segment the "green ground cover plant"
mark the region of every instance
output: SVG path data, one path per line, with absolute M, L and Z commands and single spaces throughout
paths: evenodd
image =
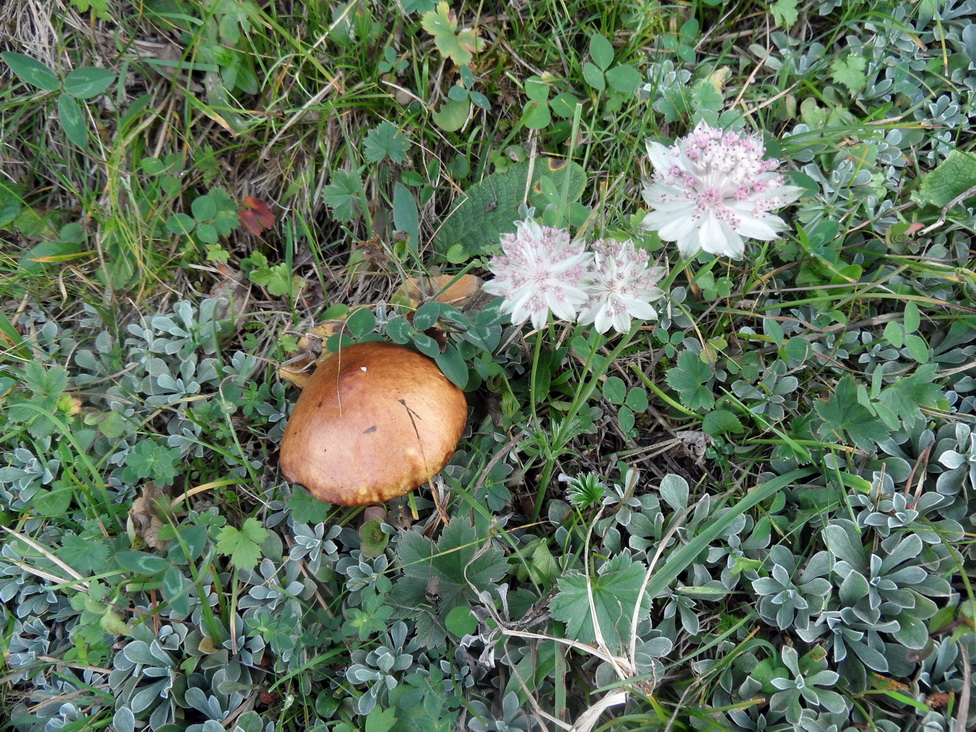
M 0 3 L 0 728 L 13 730 L 230 731 L 596 730 L 965 732 L 976 725 L 973 662 L 976 651 L 976 279 L 972 265 L 976 193 L 976 0 L 785 0 L 662 4 L 640 0 L 258 2 L 254 0 L 62 0 Z M 379 507 L 349 508 L 322 503 L 281 475 L 276 455 L 297 391 L 286 378 L 341 344 L 381 338 L 429 355 L 468 396 L 469 424 L 449 464 L 430 485 Z M 437 296 L 477 275 L 471 295 Z

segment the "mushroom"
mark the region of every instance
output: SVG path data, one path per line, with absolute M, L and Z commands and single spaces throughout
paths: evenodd
M 285 431 L 280 448 L 280 462 L 283 473 L 290 481 L 304 485 L 316 498 L 330 503 L 353 506 L 380 503 L 405 494 L 433 477 L 447 464 L 459 441 L 468 417 L 464 392 L 446 378 L 433 360 L 403 347 L 381 342 L 367 342 L 344 347 L 319 365 L 303 389 Z

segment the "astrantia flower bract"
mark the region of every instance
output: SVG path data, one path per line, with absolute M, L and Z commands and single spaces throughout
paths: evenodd
M 516 234 L 502 235 L 502 254 L 493 258 L 488 267 L 495 277 L 484 285 L 484 291 L 504 298 L 500 311 L 511 314 L 512 322 L 518 324 L 530 319 L 535 329 L 545 327 L 550 311 L 558 318 L 568 321 L 574 321 L 580 308 L 587 299 L 586 285 L 592 254 L 586 251 L 582 243 L 571 241 L 567 231 L 544 226 L 531 219 L 518 223 Z
M 772 159 L 763 159 L 764 146 L 757 136 L 713 128 L 703 123 L 670 148 L 653 141 L 647 143 L 648 156 L 655 169 L 653 181 L 644 187 L 644 199 L 653 209 L 642 221 L 642 228 L 657 231 L 662 240 L 677 242 L 681 256 L 690 257 L 700 251 L 737 258 L 744 256 L 744 239 L 773 240 L 787 227 L 786 222 L 771 212 L 797 199 L 804 189 L 785 184 L 782 176 L 775 171 L 779 163 Z
M 656 285 L 662 274 L 657 268 L 649 268 L 647 251 L 635 248 L 633 241 L 597 240 L 592 245 L 595 255 L 594 268 L 588 290 L 590 295 L 579 316 L 580 323 L 585 324 L 593 323 L 598 331 L 603 334 L 612 327 L 619 333 L 629 332 L 632 318 L 647 320 L 657 319 L 657 311 L 649 303 L 662 297 L 664 293 Z

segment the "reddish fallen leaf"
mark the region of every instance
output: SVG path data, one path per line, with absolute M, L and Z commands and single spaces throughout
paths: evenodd
M 255 236 L 260 236 L 265 229 L 269 229 L 274 225 L 275 217 L 266 203 L 260 200 L 250 196 L 246 196 L 242 202 L 244 208 L 238 211 L 238 215 L 248 232 Z

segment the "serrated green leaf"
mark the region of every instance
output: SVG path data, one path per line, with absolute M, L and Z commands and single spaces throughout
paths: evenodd
M 861 56 L 851 54 L 846 57 L 837 57 L 831 64 L 831 78 L 836 82 L 842 84 L 852 92 L 860 91 L 867 84 L 867 78 L 864 72 L 867 66 L 867 59 Z
M 292 495 L 288 502 L 288 506 L 295 521 L 306 524 L 313 525 L 323 522 L 328 518 L 331 509 L 331 505 L 315 498 L 304 488 L 300 486 L 294 486 Z
M 260 546 L 267 536 L 269 532 L 262 527 L 258 519 L 252 517 L 245 520 L 240 529 L 230 526 L 225 526 L 219 533 L 216 548 L 219 553 L 230 556 L 230 561 L 237 567 L 243 569 L 251 569 L 256 565 L 262 554 Z
M 106 571 L 109 566 L 109 549 L 102 541 L 91 538 L 83 538 L 74 534 L 66 534 L 61 541 L 62 546 L 57 553 L 60 558 L 81 574 L 96 574 Z
M 594 615 L 590 603 L 591 592 L 596 621 L 606 642 L 612 651 L 621 652 L 629 641 L 632 619 L 640 599 L 639 617 L 645 617 L 649 612 L 652 600 L 648 594 L 640 594 L 645 572 L 643 565 L 635 562 L 623 554 L 618 554 L 600 567 L 596 575 L 588 577 L 579 572 L 570 572 L 559 580 L 557 593 L 549 605 L 553 617 L 565 623 L 567 637 L 586 643 L 596 642 Z
M 927 363 L 919 366 L 917 370 L 909 376 L 900 378 L 882 391 L 879 397 L 880 404 L 888 408 L 897 418 L 888 425 L 893 429 L 910 429 L 919 421 L 924 419 L 923 407 L 937 409 L 941 403 L 945 401 L 945 396 L 942 390 L 935 382 L 938 376 L 936 364 Z
M 431 35 L 438 50 L 445 58 L 449 58 L 458 65 L 466 65 L 470 63 L 474 54 L 482 48 L 483 42 L 477 35 L 477 31 L 471 29 L 457 30 L 457 19 L 447 2 L 440 2 L 434 10 L 423 14 L 421 18 L 421 27 Z
M 60 89 L 60 83 L 54 72 L 41 62 L 24 54 L 13 52 L 5 52 L 0 55 L 16 76 L 25 82 L 33 86 L 46 91 L 56 91 Z
M 699 355 L 691 351 L 686 350 L 678 354 L 677 365 L 666 372 L 666 381 L 674 389 L 679 392 L 679 398 L 684 406 L 693 411 L 711 409 L 714 404 L 714 395 L 705 385 L 713 376 L 713 371 L 707 364 L 703 363 Z
M 842 443 L 847 443 L 848 439 L 861 449 L 867 452 L 873 451 L 877 443 L 889 437 L 891 432 L 878 417 L 858 402 L 856 383 L 850 375 L 845 375 L 838 383 L 832 396 L 828 401 L 818 401 L 815 405 L 815 410 L 824 422 L 819 431 L 822 436 L 831 437 Z
M 388 121 L 384 121 L 367 132 L 363 145 L 363 153 L 365 158 L 371 162 L 378 163 L 386 159 L 396 163 L 402 163 L 406 161 L 410 142 L 397 126 Z
M 84 67 L 69 72 L 64 81 L 64 92 L 77 99 L 89 99 L 104 93 L 117 77 L 113 72 L 103 69 Z
M 330 184 L 326 186 L 323 192 L 323 201 L 332 209 L 333 215 L 339 222 L 350 222 L 362 215 L 365 210 L 363 200 L 364 195 L 361 181 L 358 174 L 350 171 L 337 170 L 333 172 Z
M 770 7 L 775 22 L 788 30 L 795 24 L 798 19 L 798 9 L 797 11 L 798 0 L 776 0 Z

